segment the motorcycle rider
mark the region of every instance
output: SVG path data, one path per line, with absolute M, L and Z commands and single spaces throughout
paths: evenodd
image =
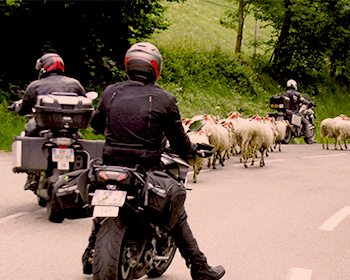
M 282 96 L 288 97 L 290 99 L 289 108 L 286 109 L 289 110 L 290 116 L 293 114 L 298 113 L 300 109 L 300 104 L 304 104 L 308 106 L 315 106 L 317 105 L 313 102 L 308 100 L 301 96 L 301 95 L 297 90 L 297 84 L 295 80 L 291 79 L 287 81 L 287 90 Z M 312 144 L 318 142 L 314 140 L 313 141 L 308 120 L 302 115 L 304 114 L 299 114 L 301 117 L 301 122 L 302 124 L 305 128 L 305 135 L 308 140 L 307 139 L 307 144 Z
M 104 134 L 106 141 L 103 154 L 103 163 L 107 165 L 117 165 L 133 167 L 138 163 L 147 170 L 160 169 L 162 149 L 168 139 L 171 147 L 176 153 L 185 158 L 193 155 L 197 146 L 191 143 L 182 126 L 179 110 L 175 96 L 155 84 L 162 72 L 163 59 L 157 47 L 147 42 L 142 42 L 132 45 L 125 55 L 125 69 L 128 77 L 127 81 L 109 85 L 105 90 L 90 124 L 97 133 Z M 225 272 L 222 266 L 212 267 L 208 265 L 205 255 L 201 252 L 187 222 L 187 215 L 183 205 L 179 205 L 182 211 L 181 217 L 171 231 L 172 236 L 191 273 L 192 279 L 199 280 L 214 280 L 222 278 Z M 93 249 L 99 226 L 99 222 L 95 219 L 88 246 L 82 257 L 84 274 L 92 274 Z
M 80 95 L 85 95 L 85 90 L 78 80 L 64 76 L 65 68 L 63 60 L 57 53 L 46 53 L 39 58 L 36 63 L 35 69 L 39 71 L 38 80 L 32 81 L 28 86 L 23 96 L 22 100 L 14 102 L 11 109 L 21 115 L 32 114 L 36 101 L 38 95 L 42 95 L 49 94 L 53 92 L 63 92 L 76 93 Z M 34 191 L 37 189 L 40 176 L 40 173 L 28 173 L 28 178 L 24 188 L 26 190 L 30 190 Z M 25 126 L 25 135 L 34 137 L 39 136 L 40 128 L 36 127 L 35 118 L 31 118 Z

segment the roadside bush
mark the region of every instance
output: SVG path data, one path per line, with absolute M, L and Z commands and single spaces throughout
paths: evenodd
M 17 135 L 23 130 L 24 130 L 24 124 L 26 123 L 27 119 L 16 114 L 16 113 L 8 111 L 7 107 L 9 104 L 5 101 L 3 101 L 0 105 L 0 117 L 1 121 L 0 126 L 0 150 L 4 150 L 8 151 L 11 149 L 11 145 L 13 137 Z

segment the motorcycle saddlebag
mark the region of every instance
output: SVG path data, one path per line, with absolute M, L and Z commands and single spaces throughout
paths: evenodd
M 84 203 L 83 199 L 78 187 L 78 184 L 82 184 L 86 186 L 89 169 L 82 169 L 75 171 L 71 172 L 61 175 L 57 181 L 54 186 L 54 193 L 56 194 L 57 200 L 60 206 L 63 216 L 68 219 L 76 219 L 90 217 L 92 216 L 92 212 L 88 205 Z
M 46 170 L 48 162 L 48 150 L 44 146 L 48 139 L 41 137 L 15 136 L 12 143 L 12 162 L 13 172 L 39 171 Z
M 285 109 L 289 108 L 290 99 L 288 97 L 275 95 L 270 98 L 270 107 L 273 109 Z
M 301 116 L 297 115 L 298 114 L 293 114 L 291 118 L 291 124 L 292 124 L 296 126 L 301 126 Z
M 147 215 L 150 217 L 152 222 L 158 225 L 163 225 L 167 230 L 171 230 L 174 227 L 184 210 L 184 204 L 186 197 L 186 189 L 177 181 L 164 172 L 158 171 L 150 171 L 147 176 L 145 186 L 145 199 L 144 204 Z

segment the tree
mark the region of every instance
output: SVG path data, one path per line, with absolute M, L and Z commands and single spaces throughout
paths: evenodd
M 274 50 L 273 71 L 276 79 L 280 81 L 290 78 L 295 78 L 302 81 L 309 82 L 319 73 L 327 71 L 335 78 L 335 82 L 340 76 L 346 84 L 349 77 L 349 62 L 348 57 L 350 49 L 350 32 L 349 28 L 350 24 L 349 0 L 327 1 L 289 0 L 284 0 L 285 6 L 284 20 L 279 37 Z
M 237 37 L 236 41 L 235 54 L 240 54 L 241 52 L 241 48 L 243 37 L 243 30 L 245 18 L 248 13 L 249 15 L 249 8 L 250 0 L 236 0 L 238 3 L 238 10 L 227 10 L 224 17 L 220 19 L 220 23 L 224 26 L 228 28 L 231 28 L 237 31 Z
M 25 2 L 13 0 L 9 1 L 1 0 L 0 5 L 0 24 L 2 28 L 2 40 L 0 87 L 6 90 L 9 84 L 26 84 L 35 79 L 37 74 L 34 70 L 36 60 L 45 52 L 55 51 L 65 60 L 67 75 L 79 79 L 85 87 L 90 81 L 96 84 L 108 83 L 116 78 L 110 69 L 123 70 L 123 63 L 125 52 L 131 43 L 149 38 L 155 32 L 160 32 L 168 27 L 169 23 L 164 17 L 165 8 L 160 4 L 161 0 L 111 1 L 76 1 L 72 2 L 60 1 L 31 1 Z M 167 0 L 177 2 L 186 0 Z

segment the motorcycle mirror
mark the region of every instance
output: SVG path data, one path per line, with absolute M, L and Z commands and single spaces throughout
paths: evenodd
M 23 94 L 24 92 L 19 86 L 13 85 L 11 87 L 10 85 L 10 90 L 13 94 L 20 95 L 18 94 Z
M 194 131 L 194 132 L 198 131 L 205 125 L 205 121 L 203 120 L 196 120 L 198 121 L 194 121 L 189 127 L 187 132 L 190 132 Z
M 86 93 L 86 97 L 87 97 L 92 100 L 96 99 L 98 97 L 98 93 L 94 91 L 91 91 Z

